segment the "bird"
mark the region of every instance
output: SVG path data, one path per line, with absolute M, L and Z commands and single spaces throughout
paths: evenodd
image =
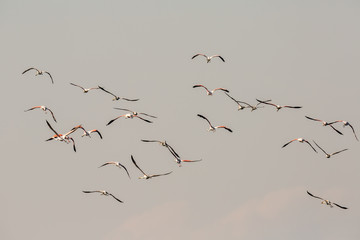
M 150 179 L 154 177 L 164 176 L 169 174 L 173 172 L 172 171 L 170 172 L 164 173 L 164 174 L 148 175 L 138 166 L 133 157 L 133 155 L 131 155 L 131 159 L 134 164 L 140 171 L 141 172 L 143 173 L 143 176 L 139 177 L 139 179 Z
M 25 110 L 25 112 L 30 111 L 36 109 L 40 109 L 44 111 L 46 114 L 48 110 L 51 114 L 54 121 L 57 122 L 56 118 L 55 117 L 53 112 L 48 107 L 44 106 L 36 106 L 34 107 L 33 107 L 29 109 Z
M 283 108 L 291 108 L 298 109 L 303 107 L 300 106 L 293 106 L 283 105 L 285 106 L 278 105 L 268 102 L 257 99 L 256 99 L 259 103 L 271 105 L 275 107 L 276 107 L 277 111 L 278 111 Z
M 210 62 L 212 58 L 218 57 L 224 62 L 226 61 L 219 55 L 215 55 L 208 57 L 207 55 L 199 53 L 199 54 L 194 55 L 191 59 L 193 59 L 198 56 L 203 56 L 207 59 L 207 63 L 208 63 Z
M 294 141 L 297 141 L 301 143 L 305 142 L 317 153 L 316 149 L 309 143 L 311 142 L 309 142 L 303 138 L 296 138 L 298 139 L 294 139 L 288 142 L 282 146 L 282 148 L 286 147 L 286 146 Z
M 74 132 L 79 128 L 81 128 L 81 125 L 79 125 L 75 127 L 68 132 L 64 134 L 60 134 L 56 132 L 47 120 L 46 121 L 46 122 L 49 127 L 55 134 L 50 138 L 45 141 L 50 141 L 56 139 L 54 140 L 62 141 L 67 143 L 71 143 L 69 142 L 72 141 L 73 149 L 76 153 L 76 148 L 74 139 L 68 136 L 69 135 Z
M 187 160 L 181 159 L 181 158 L 170 145 L 166 144 L 166 146 L 170 152 L 175 158 L 175 162 L 180 166 L 178 167 L 181 167 L 181 163 L 184 162 L 197 162 L 202 161 L 202 159 L 196 160 Z
M 349 149 L 344 149 L 333 153 L 329 154 L 322 148 L 314 141 L 313 141 L 317 147 L 321 150 L 323 151 L 326 156 L 326 158 L 330 158 L 332 156 L 347 150 Z
M 91 131 L 86 131 L 86 130 L 82 128 L 82 129 L 84 132 L 81 137 L 82 137 L 86 136 L 91 137 L 90 134 L 95 132 L 99 135 L 101 139 L 103 138 L 100 132 L 96 129 L 90 130 Z
M 237 103 L 238 107 L 238 111 L 241 110 L 246 109 L 244 108 L 249 108 L 249 104 L 248 106 L 244 106 L 240 104 L 243 102 L 237 100 L 232 97 L 227 93 L 225 92 L 226 95 L 236 103 Z
M 346 207 L 344 207 L 332 202 L 328 200 L 326 200 L 320 197 L 316 196 L 315 196 L 308 191 L 306 192 L 312 197 L 322 200 L 321 204 L 325 204 L 331 207 L 332 208 L 333 208 L 333 204 L 334 205 L 340 208 L 345 209 L 349 209 Z
M 102 195 L 107 196 L 111 196 L 116 200 L 121 203 L 123 203 L 123 201 L 122 201 L 114 196 L 114 195 L 104 190 L 97 190 L 95 191 L 81 191 L 84 193 L 100 193 Z
M 107 165 L 114 165 L 119 168 L 123 168 L 126 172 L 129 178 L 131 178 L 128 171 L 124 165 L 123 165 L 119 162 L 109 161 L 111 162 L 107 162 L 103 164 L 100 166 L 98 167 L 100 168 Z
M 318 119 L 313 118 L 306 116 L 305 116 L 307 119 L 315 121 L 321 122 L 323 126 L 330 126 L 333 130 L 337 132 L 338 134 L 343 135 L 342 132 L 341 132 L 334 127 L 328 122 Z
M 198 114 L 197 115 L 197 116 L 206 120 L 210 126 L 211 127 L 207 130 L 210 131 L 215 132 L 217 128 L 223 128 L 230 132 L 233 132 L 231 129 L 225 126 L 214 126 L 216 127 L 212 126 L 212 125 L 208 119 L 202 115 Z
M 338 120 L 330 123 L 328 123 L 331 127 L 332 125 L 333 124 L 338 122 L 342 122 L 343 123 L 343 127 L 349 126 L 352 130 L 355 137 L 358 142 L 359 140 L 352 125 L 347 121 L 342 120 Z
M 117 117 L 109 121 L 106 125 L 107 126 L 109 125 L 116 120 L 122 117 L 124 117 L 126 119 L 134 119 L 132 118 L 136 117 L 146 122 L 151 123 L 152 123 L 152 121 L 145 119 L 137 115 L 135 115 L 128 113 L 129 114 L 125 114 Z
M 149 140 L 141 139 L 142 142 L 156 142 L 160 144 L 162 146 L 166 147 L 167 145 L 166 141 L 153 140 Z
M 31 67 L 33 68 L 30 68 L 26 70 L 21 74 L 23 74 L 31 70 L 36 70 L 36 72 L 35 76 L 42 75 L 45 73 L 49 75 L 53 84 L 54 84 L 53 78 L 52 77 L 50 73 L 46 71 L 39 70 L 35 68 Z
M 75 83 L 70 83 L 71 85 L 81 88 L 83 91 L 83 93 L 88 93 L 90 90 L 99 89 L 99 87 L 89 88 L 85 88 L 79 85 L 73 84 Z
M 202 87 L 206 90 L 208 96 L 212 96 L 213 95 L 215 91 L 220 90 L 228 93 L 229 91 L 226 89 L 222 88 L 218 88 L 214 89 L 211 91 L 207 90 L 209 89 L 207 88 L 203 85 L 194 85 L 193 88 Z
M 114 109 L 126 111 L 130 112 L 132 115 L 136 116 L 140 114 L 143 115 L 154 118 L 158 118 L 157 117 L 152 115 L 140 112 L 133 111 L 128 109 L 119 108 L 115 107 Z
M 98 88 L 111 95 L 115 97 L 111 100 L 116 101 L 122 99 L 122 100 L 131 101 L 137 101 L 140 99 L 130 99 L 122 97 L 119 97 L 112 93 L 100 86 L 98 86 Z

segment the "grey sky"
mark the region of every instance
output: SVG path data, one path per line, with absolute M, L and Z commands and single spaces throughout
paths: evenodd
M 0 96 L 3 106 L 0 143 L 2 147 L 0 239 L 160 239 L 359 239 L 360 194 L 358 190 L 359 174 L 359 146 L 350 129 L 337 126 L 345 135 L 339 136 L 329 128 L 305 119 L 305 115 L 327 120 L 348 120 L 360 134 L 359 92 L 360 36 L 360 2 L 354 1 L 154 1 L 0 1 L 2 92 Z M 211 89 L 221 87 L 229 89 L 232 96 L 245 102 L 256 103 L 255 98 L 272 99 L 274 103 L 303 106 L 302 110 L 283 109 L 278 112 L 270 106 L 254 111 L 237 111 L 237 106 L 220 91 L 209 98 L 202 89 L 192 89 L 193 84 L 203 84 Z M 64 133 L 79 123 L 88 129 L 98 128 L 104 138 L 81 138 L 79 132 L 74 134 L 78 150 L 75 154 L 69 145 L 57 142 L 44 142 L 53 134 L 45 124 L 48 119 L 56 130 Z M 307 145 L 296 142 L 282 149 L 284 143 L 299 136 L 314 141 L 330 152 L 346 148 L 350 150 L 328 159 L 321 153 L 315 154 Z M 109 126 L 105 126 L 109 120 L 124 113 L 112 107 L 121 107 L 158 116 L 151 125 L 136 119 L 120 119 Z M 139 139 L 167 140 L 184 159 L 204 159 L 200 163 L 185 164 L 180 169 L 165 148 L 156 144 L 144 143 Z M 112 97 L 100 91 L 84 93 L 69 82 L 89 87 L 100 85 L 122 97 L 141 98 L 139 102 L 111 101 Z M 131 164 L 131 153 L 143 170 L 152 174 L 173 171 L 171 175 L 145 181 L 136 178 L 142 174 Z M 219 130 L 214 133 L 207 132 L 208 125 L 195 114 L 203 114 L 215 124 L 223 124 L 233 129 L 233 133 Z M 306 190 L 345 206 L 350 209 L 328 208 L 306 194 Z M 81 190 L 108 190 L 126 203 L 121 204 L 108 197 L 84 194 Z M 38 110 L 24 113 L 24 109 L 44 104 L 54 111 L 58 123 L 52 122 L 50 115 Z M 131 181 L 124 172 L 112 166 L 97 169 L 106 161 L 121 161 L 131 173 Z M 195 53 L 221 54 L 226 62 L 215 59 L 209 64 L 202 58 L 190 59 Z M 28 67 L 35 67 L 52 73 L 55 85 L 46 76 L 35 76 L 32 72 L 20 75 Z

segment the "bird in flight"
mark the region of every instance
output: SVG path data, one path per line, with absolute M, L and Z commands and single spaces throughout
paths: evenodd
M 344 149 L 333 153 L 329 154 L 322 148 L 314 141 L 313 141 L 318 148 L 326 155 L 326 158 L 330 158 L 332 156 L 347 150 L 349 149 Z
M 287 146 L 287 145 L 295 141 L 297 141 L 301 143 L 305 142 L 317 153 L 316 149 L 309 143 L 311 142 L 309 142 L 303 138 L 296 138 L 298 139 L 294 139 L 288 142 L 281 147 L 283 148 Z
M 276 106 L 277 111 L 278 111 L 283 108 L 291 108 L 298 109 L 303 107 L 300 106 L 291 106 L 285 105 L 283 106 L 274 104 L 267 101 L 263 101 L 258 99 L 255 99 L 260 103 L 274 106 L 275 108 Z
M 36 109 L 40 109 L 44 111 L 46 114 L 48 110 L 51 114 L 54 121 L 57 122 L 53 112 L 48 108 L 45 106 L 36 106 L 34 107 L 33 107 L 27 110 L 25 110 L 25 112 L 30 111 Z
M 136 112 L 128 109 L 118 108 L 114 108 L 114 109 L 126 111 L 130 112 L 132 115 L 136 116 L 140 114 L 143 115 L 154 118 L 158 118 L 157 117 L 152 115 L 140 112 Z
M 334 205 L 340 208 L 345 209 L 349 209 L 346 207 L 344 207 L 332 202 L 328 200 L 326 200 L 320 197 L 316 196 L 315 196 L 308 191 L 306 192 L 312 197 L 322 200 L 321 204 L 325 204 L 331 207 L 332 209 L 333 205 Z
M 236 103 L 237 103 L 238 107 L 238 111 L 241 110 L 246 109 L 244 108 L 249 108 L 249 103 L 248 105 L 247 103 L 248 106 L 244 106 L 240 104 L 244 102 L 242 102 L 237 100 L 232 97 L 227 93 L 225 92 L 226 95 Z
M 217 88 L 210 91 L 203 85 L 194 85 L 193 88 L 196 88 L 201 87 L 205 89 L 207 93 L 208 96 L 212 96 L 213 95 L 215 91 L 220 90 L 228 93 L 229 91 L 227 89 L 221 88 Z
M 90 90 L 99 89 L 99 87 L 89 88 L 85 88 L 79 85 L 73 84 L 75 83 L 70 83 L 71 85 L 81 88 L 83 91 L 83 93 L 88 93 Z
M 123 165 L 119 162 L 109 161 L 111 162 L 107 162 L 100 166 L 98 167 L 100 168 L 107 165 L 114 165 L 119 168 L 121 169 L 122 168 L 125 170 L 129 178 L 131 178 L 128 171 L 124 165 Z
M 352 130 L 355 137 L 358 142 L 359 140 L 352 125 L 347 121 L 342 120 L 338 120 L 330 123 L 328 123 L 331 127 L 332 125 L 333 124 L 338 122 L 342 122 L 343 123 L 343 127 L 349 126 Z
M 88 131 L 83 128 L 82 129 L 84 132 L 81 137 L 82 137 L 86 136 L 91 137 L 90 134 L 95 132 L 96 133 L 98 134 L 101 139 L 103 138 L 100 132 L 96 129 L 95 129 Z
M 76 153 L 76 148 L 74 139 L 68 136 L 69 135 L 76 131 L 78 129 L 83 127 L 80 125 L 77 126 L 73 128 L 68 132 L 63 135 L 64 134 L 60 134 L 56 132 L 47 120 L 46 121 L 46 122 L 48 126 L 55 134 L 50 138 L 45 141 L 50 141 L 55 139 L 56 140 L 66 142 L 66 143 L 70 143 L 71 140 L 73 144 L 73 149 Z
M 33 68 L 30 68 L 26 70 L 21 74 L 23 74 L 31 70 L 36 70 L 36 72 L 35 76 L 42 75 L 45 73 L 49 75 L 51 79 L 52 83 L 54 83 L 53 79 L 50 73 L 46 71 L 38 70 L 38 69 L 31 67 Z
M 342 132 L 341 132 L 334 127 L 332 126 L 333 125 L 325 121 L 318 119 L 313 118 L 306 116 L 305 116 L 307 119 L 315 121 L 321 122 L 323 126 L 330 126 L 333 130 L 337 132 L 338 134 L 343 135 Z
M 148 175 L 138 166 L 134 159 L 132 155 L 131 154 L 131 159 L 133 163 L 136 167 L 137 168 L 143 173 L 143 176 L 139 177 L 139 179 L 150 179 L 154 177 L 164 176 L 169 174 L 173 172 L 172 171 L 164 174 Z
M 208 57 L 208 56 L 204 54 L 200 54 L 200 53 L 195 55 L 190 59 L 193 59 L 198 56 L 204 56 L 206 59 L 208 64 L 210 62 L 212 58 L 218 57 L 224 62 L 226 61 L 219 55 L 215 55 Z
M 189 160 L 181 159 L 181 158 L 175 151 L 172 147 L 165 142 L 166 144 L 166 146 L 170 152 L 175 158 L 175 162 L 180 166 L 178 167 L 181 167 L 181 163 L 184 162 L 197 162 L 202 161 L 202 159 L 196 160 Z
M 106 191 L 103 190 L 99 191 L 101 190 L 97 190 L 95 191 L 83 191 L 83 193 L 100 193 L 102 195 L 106 196 L 110 196 L 114 198 L 116 200 L 121 203 L 123 203 L 123 201 L 122 201 L 114 196 L 114 195 Z
M 230 132 L 233 132 L 231 129 L 225 126 L 216 126 L 214 127 L 208 119 L 202 115 L 198 114 L 196 115 L 199 117 L 205 119 L 208 123 L 210 127 L 209 127 L 208 131 L 210 131 L 215 132 L 217 128 L 223 128 Z
M 112 100 L 115 101 L 122 99 L 122 100 L 131 101 L 137 101 L 140 99 L 130 99 L 122 97 L 119 97 L 112 93 L 100 86 L 98 86 L 98 88 L 111 95 L 114 97 Z

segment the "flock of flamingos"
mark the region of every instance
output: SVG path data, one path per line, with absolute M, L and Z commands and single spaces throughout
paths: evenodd
M 203 85 L 194 85 L 193 88 L 203 88 L 208 96 L 212 96 L 217 91 L 224 92 L 226 96 L 237 104 L 239 110 L 249 109 L 252 111 L 257 110 L 259 107 L 270 106 L 274 107 L 278 111 L 284 108 L 296 109 L 303 108 L 300 106 L 278 105 L 271 102 L 271 100 L 264 100 L 256 99 L 258 104 L 252 105 L 246 102 L 237 100 L 229 94 L 229 90 L 222 88 L 216 88 L 210 91 L 208 88 Z M 50 141 L 54 140 L 67 143 L 72 143 L 73 149 L 76 153 L 76 147 L 74 139 L 69 136 L 78 130 L 83 131 L 82 137 L 86 136 L 91 137 L 91 134 L 96 133 L 102 140 L 102 135 L 97 129 L 87 130 L 81 125 L 75 126 L 69 131 L 63 134 L 58 133 L 46 119 L 47 125 L 54 134 L 45 141 Z M 108 121 L 107 126 L 120 118 L 131 119 L 139 119 L 147 123 L 152 123 L 152 121 L 146 118 L 155 118 L 157 117 L 146 113 L 133 111 L 128 109 L 120 108 L 115 108 L 115 109 L 128 112 Z M 328 126 L 338 134 L 342 135 L 344 134 L 333 126 L 338 123 L 342 123 L 344 127 L 350 127 L 356 140 L 359 141 L 353 127 L 348 121 L 340 120 L 329 122 L 324 121 L 313 117 L 305 116 L 309 120 L 318 122 L 322 124 L 322 126 Z M 202 160 L 188 160 L 182 159 L 172 146 L 171 146 L 165 141 L 141 139 L 144 142 L 155 142 L 166 148 L 175 159 L 175 161 L 180 167 L 182 162 L 198 162 Z M 82 89 L 84 94 L 94 90 L 100 90 L 112 96 L 114 101 L 120 100 L 131 101 L 137 101 L 140 99 L 131 99 L 123 97 L 120 97 L 100 86 L 91 88 L 85 88 L 79 85 L 70 82 L 71 85 Z M 131 154 L 131 159 L 136 168 L 144 175 L 138 178 L 141 179 L 150 179 L 154 177 L 165 176 L 172 173 L 172 172 L 148 175 L 139 166 Z M 205 120 L 209 126 L 208 131 L 214 132 L 218 129 L 224 129 L 231 133 L 234 132 L 228 127 L 223 125 L 215 126 L 211 123 L 209 119 L 199 113 L 197 116 Z M 284 144 L 282 147 L 283 148 L 294 142 L 306 143 L 313 151 L 317 153 L 316 148 L 307 140 L 303 138 L 296 138 Z M 343 209 L 347 209 L 348 208 L 314 195 L 307 191 L 310 196 L 321 200 L 321 204 L 325 204 L 331 207 L 336 206 Z M 35 106 L 26 110 L 24 112 L 40 109 L 46 113 L 50 113 L 54 122 L 57 122 L 54 114 L 52 110 L 45 106 Z M 32 67 L 24 71 L 22 75 L 30 71 L 36 71 L 35 76 L 47 74 L 50 78 L 51 81 L 54 85 L 54 81 L 52 76 L 49 72 L 40 70 Z M 124 170 L 130 179 L 130 174 L 125 166 L 119 162 L 112 162 L 107 162 L 100 166 L 101 167 L 112 165 Z M 83 191 L 83 193 L 99 193 L 105 196 L 110 196 L 119 202 L 123 203 L 124 202 L 105 190 L 96 190 L 94 191 Z M 213 58 L 218 58 L 223 62 L 225 62 L 224 58 L 219 55 L 208 56 L 200 53 L 193 56 L 191 59 L 201 56 L 205 57 L 207 63 L 210 63 Z M 345 151 L 349 149 L 344 149 L 331 153 L 327 152 L 314 141 L 313 142 L 317 148 L 321 150 L 327 158 Z

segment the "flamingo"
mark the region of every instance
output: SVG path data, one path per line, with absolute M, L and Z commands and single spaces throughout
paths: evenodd
M 185 160 L 180 158 L 180 157 L 170 145 L 166 144 L 166 146 L 170 152 L 175 158 L 175 162 L 180 166 L 178 167 L 181 167 L 181 163 L 184 162 L 197 162 L 202 161 L 202 159 L 196 160 Z
M 214 126 L 216 127 L 212 126 L 212 125 L 208 119 L 202 115 L 198 114 L 197 115 L 197 116 L 206 120 L 210 126 L 211 127 L 207 130 L 210 131 L 215 132 L 217 128 L 223 128 L 230 132 L 233 132 L 231 129 L 225 126 Z
M 294 139 L 288 142 L 281 147 L 283 148 L 287 146 L 287 145 L 295 141 L 297 141 L 301 143 L 305 142 L 317 153 L 316 149 L 309 143 L 311 142 L 309 142 L 303 138 L 296 138 L 298 139 Z
M 48 110 L 51 114 L 54 121 L 57 122 L 56 118 L 55 118 L 54 114 L 50 109 L 45 106 L 36 106 L 34 107 L 33 107 L 27 110 L 25 110 L 25 112 L 30 111 L 36 109 L 40 109 L 44 111 L 46 114 Z
M 133 111 L 128 109 L 118 108 L 114 108 L 114 109 L 126 111 L 130 112 L 132 115 L 136 116 L 140 114 L 143 115 L 154 118 L 158 118 L 157 117 L 152 115 L 140 112 Z
M 55 134 L 55 135 L 45 141 L 50 141 L 54 139 L 59 141 L 63 141 L 67 143 L 69 143 L 71 140 L 73 145 L 73 149 L 76 153 L 76 148 L 74 139 L 68 136 L 69 135 L 74 132 L 79 128 L 82 128 L 81 125 L 79 125 L 75 127 L 68 132 L 63 135 L 64 134 L 58 134 L 57 131 L 56 132 L 47 120 L 46 121 L 46 122 L 49 127 Z
M 329 206 L 331 207 L 329 208 L 333 208 L 333 204 L 334 205 L 340 208 L 345 209 L 349 209 L 346 207 L 344 207 L 332 202 L 328 200 L 326 200 L 320 197 L 316 196 L 315 196 L 308 191 L 306 192 L 312 197 L 322 200 L 321 204 L 325 204 Z
M 208 64 L 210 62 L 212 58 L 218 57 L 224 62 L 226 61 L 219 55 L 215 55 L 208 57 L 207 55 L 199 53 L 199 54 L 194 55 L 191 59 L 193 59 L 198 56 L 204 56 L 206 59 Z
M 227 93 L 225 92 L 226 95 L 236 103 L 237 103 L 238 107 L 238 111 L 241 110 L 246 109 L 244 108 L 249 108 L 249 104 L 248 106 L 244 106 L 239 103 L 243 103 L 242 102 L 237 100 L 232 97 Z
M 344 149 L 333 153 L 329 154 L 322 148 L 314 141 L 313 141 L 317 147 L 321 150 L 322 150 L 322 151 L 326 156 L 326 158 L 330 158 L 332 156 L 347 150 L 349 149 Z
M 334 127 L 332 126 L 333 125 L 325 121 L 318 119 L 313 118 L 306 116 L 305 116 L 307 119 L 315 121 L 321 122 L 323 126 L 330 126 L 333 130 L 337 132 L 338 134 L 343 135 L 342 132 L 341 132 Z
M 130 114 L 125 114 L 117 117 L 109 121 L 106 125 L 107 126 L 109 125 L 116 120 L 122 117 L 126 118 L 127 119 L 134 119 L 132 118 L 136 117 L 146 122 L 151 123 L 153 122 L 151 121 L 150 121 L 141 117 L 137 116 L 139 115 L 135 115 L 128 113 Z
M 150 179 L 154 177 L 164 176 L 169 174 L 173 172 L 172 171 L 164 174 L 148 175 L 138 166 L 134 159 L 132 155 L 131 154 L 131 159 L 134 164 L 140 171 L 141 172 L 143 173 L 143 176 L 139 177 L 139 179 Z
M 100 166 L 98 167 L 100 168 L 107 165 L 114 165 L 119 168 L 121 169 L 122 168 L 125 170 L 129 178 L 131 178 L 128 171 L 124 165 L 123 165 L 119 162 L 109 161 L 111 162 L 107 162 Z
M 283 108 L 291 108 L 298 109 L 303 107 L 300 106 L 293 106 L 283 105 L 285 106 L 278 105 L 268 102 L 257 99 L 256 99 L 259 103 L 271 105 L 275 107 L 276 107 L 277 111 L 278 111 Z
M 81 191 L 84 193 L 100 193 L 102 195 L 106 196 L 110 196 L 114 198 L 116 200 L 121 203 L 123 203 L 123 201 L 122 201 L 114 196 L 114 195 L 104 190 L 98 190 L 94 191 Z
M 251 112 L 258 109 L 259 107 L 260 109 L 259 105 L 263 103 L 258 102 L 256 105 L 250 105 L 249 103 L 241 101 L 238 101 L 238 103 L 241 103 L 247 105 L 248 108 L 251 108 Z M 272 100 L 266 100 L 262 102 L 268 102 Z
M 355 137 L 358 142 L 359 140 L 352 125 L 347 121 L 342 120 L 338 120 L 330 123 L 328 123 L 331 127 L 332 125 L 333 124 L 338 122 L 342 122 L 343 123 L 343 127 L 349 126 L 352 130 Z
M 26 70 L 21 74 L 23 74 L 31 70 L 36 70 L 36 72 L 35 76 L 42 75 L 45 73 L 49 75 L 53 84 L 54 84 L 53 78 L 52 77 L 50 73 L 46 71 L 39 70 L 35 68 L 31 67 L 33 68 L 30 68 Z
M 92 129 L 94 130 L 86 131 L 83 127 L 82 129 L 84 132 L 82 136 L 80 137 L 82 137 L 86 136 L 91 137 L 90 134 L 95 132 L 99 135 L 101 139 L 103 138 L 101 134 L 97 129 Z
M 212 96 L 213 95 L 215 91 L 220 90 L 228 93 L 229 91 L 226 89 L 222 88 L 218 88 L 214 89 L 211 91 L 207 90 L 209 89 L 207 88 L 203 85 L 194 85 L 193 88 L 202 87 L 206 90 L 208 96 Z
M 79 85 L 73 84 L 75 83 L 70 83 L 71 85 L 81 88 L 83 91 L 83 93 L 88 93 L 90 90 L 99 89 L 99 87 L 89 88 L 85 88 Z
M 112 93 L 107 90 L 106 91 L 103 87 L 99 86 L 98 87 L 98 88 L 111 95 L 115 97 L 111 100 L 116 101 L 122 99 L 122 100 L 131 101 L 137 101 L 140 99 L 130 99 L 122 97 L 119 97 Z

